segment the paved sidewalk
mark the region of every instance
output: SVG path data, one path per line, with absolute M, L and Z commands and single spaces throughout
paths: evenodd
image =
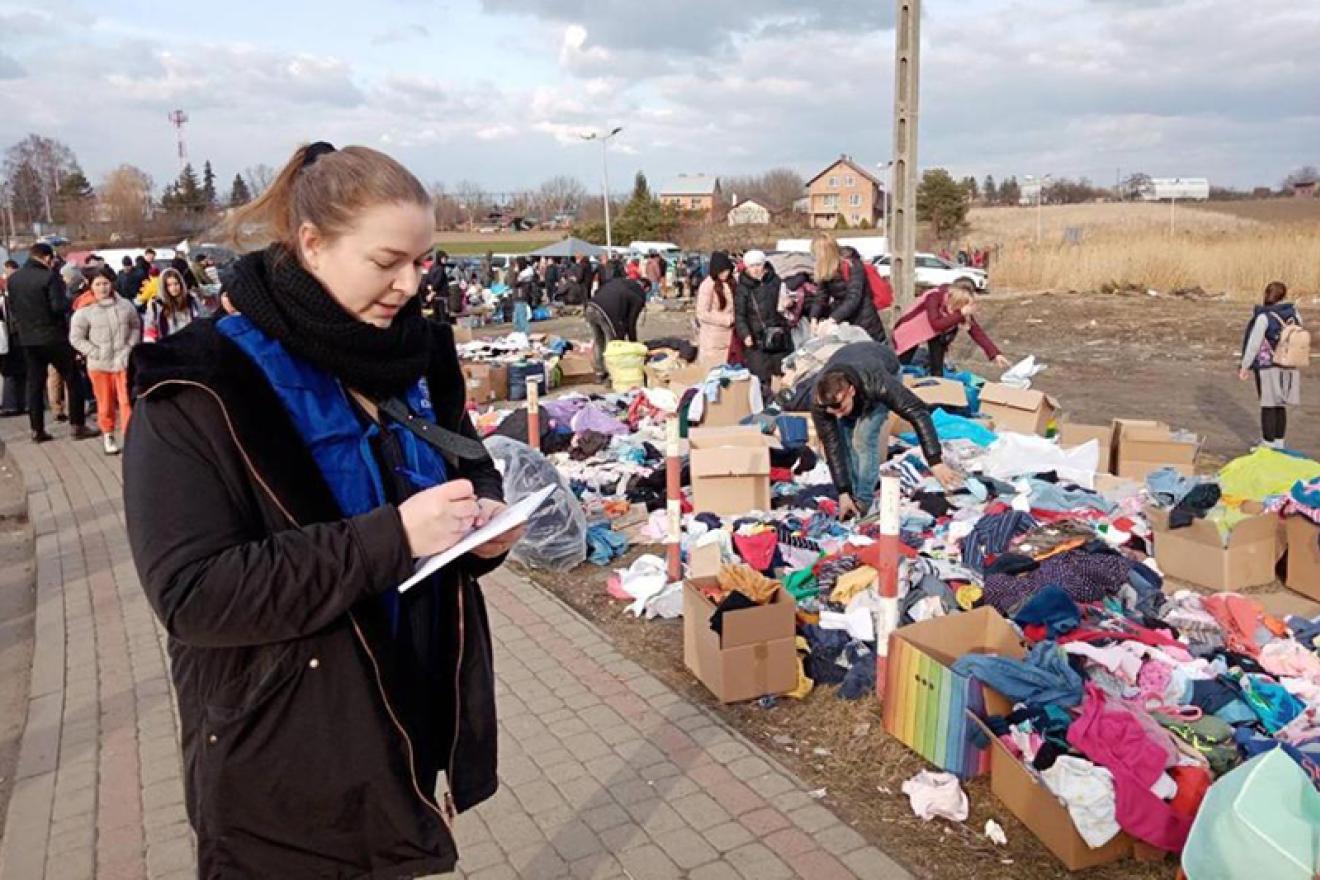
M 552 596 L 503 571 L 484 581 L 496 643 L 502 789 L 492 800 L 459 819 L 460 875 L 473 880 L 579 878 L 750 880 L 908 877 L 907 873 L 807 795 L 801 782 L 698 705 L 689 703 L 621 654 L 593 627 Z M 28 481 L 38 557 L 36 639 L 28 715 L 10 809 L 0 846 L 0 880 L 194 877 L 195 849 L 184 811 L 176 720 L 167 674 L 164 638 L 137 583 L 127 546 L 120 495 L 119 461 L 103 456 L 98 443 L 64 440 L 33 447 L 13 419 L 2 430 Z

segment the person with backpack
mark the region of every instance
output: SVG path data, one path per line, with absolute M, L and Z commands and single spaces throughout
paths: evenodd
M 887 337 L 876 303 L 883 295 L 882 289 L 873 291 L 866 265 L 856 250 L 850 247 L 841 248 L 832 237 L 823 234 L 817 236 L 812 245 L 812 254 L 815 261 L 814 277 L 818 293 L 806 304 L 808 320 L 818 320 L 827 317 L 838 323 L 849 323 L 863 329 L 877 342 L 885 342 Z
M 975 319 L 974 289 L 967 282 L 956 282 L 952 287 L 942 286 L 926 292 L 903 313 L 894 326 L 894 349 L 904 364 L 911 364 L 921 344 L 927 344 L 929 374 L 933 377 L 943 377 L 945 357 L 961 326 L 967 325 L 971 336 L 987 357 L 1002 369 L 1008 369 L 1010 363 Z
M 1309 361 L 1310 333 L 1303 329 L 1301 319 L 1293 303 L 1285 302 L 1287 291 L 1285 283 L 1276 281 L 1268 284 L 1264 292 L 1262 305 L 1256 306 L 1245 333 L 1239 375 L 1244 382 L 1254 373 L 1261 411 L 1262 445 L 1278 449 L 1283 449 L 1286 429 L 1286 407 L 1300 405 L 1300 379 L 1299 368 Z

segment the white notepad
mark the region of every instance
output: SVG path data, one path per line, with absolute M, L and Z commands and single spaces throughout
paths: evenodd
M 443 552 L 429 557 L 419 562 L 416 572 L 398 587 L 398 592 L 404 592 L 454 560 L 508 531 L 526 523 L 559 485 L 552 483 L 508 507 L 484 526 L 470 533 L 456 544 Z

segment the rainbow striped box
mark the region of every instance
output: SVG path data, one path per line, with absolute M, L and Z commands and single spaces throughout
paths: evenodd
M 975 748 L 970 737 L 975 726 L 967 719 L 968 710 L 980 716 L 1006 713 L 1011 707 L 1005 698 L 976 679 L 954 673 L 950 667 L 958 658 L 971 653 L 997 654 L 1019 658 L 1026 656 L 1016 630 L 993 608 L 982 608 L 901 627 L 890 636 L 883 714 L 887 731 L 933 764 L 965 779 L 988 773 L 990 753 Z

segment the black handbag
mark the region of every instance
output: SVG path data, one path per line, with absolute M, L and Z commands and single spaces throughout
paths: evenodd
M 755 292 L 748 292 L 753 308 L 762 327 L 762 331 L 759 348 L 766 354 L 783 354 L 792 350 L 792 341 L 788 328 L 778 325 L 767 325 L 759 307 Z

